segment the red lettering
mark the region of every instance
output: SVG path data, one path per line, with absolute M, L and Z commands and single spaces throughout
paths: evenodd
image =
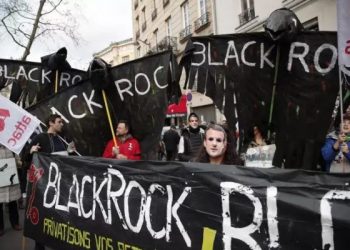
M 346 42 L 347 46 L 345 48 L 345 53 L 349 55 L 350 55 L 350 40 L 349 40 Z
M 16 145 L 16 140 L 14 138 L 10 138 L 7 142 L 9 145 L 10 143 L 12 147 Z
M 15 129 L 10 138 L 7 142 L 9 142 L 7 143 L 12 145 L 10 146 L 14 146 L 16 145 L 18 140 L 20 140 L 22 136 L 25 132 L 27 128 L 27 125 L 29 125 L 31 121 L 31 118 L 24 115 L 19 122 L 18 120 L 14 128 Z
M 22 118 L 22 122 L 23 122 L 27 125 L 29 125 L 31 121 L 31 118 L 26 116 L 23 116 Z

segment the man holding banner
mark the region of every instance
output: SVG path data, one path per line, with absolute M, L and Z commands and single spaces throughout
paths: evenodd
M 116 131 L 117 137 L 117 145 L 115 145 L 113 138 L 108 142 L 103 153 L 103 157 L 108 158 L 122 159 L 124 160 L 128 159 L 129 160 L 141 160 L 141 152 L 139 143 L 136 138 L 133 138 L 130 132 L 130 127 L 127 121 L 121 120 L 118 124 Z
M 63 155 L 67 155 L 75 150 L 74 142 L 72 142 L 67 146 L 65 142 L 58 134 L 62 131 L 63 125 L 63 121 L 60 115 L 53 114 L 48 117 L 48 128 L 47 133 L 42 133 L 36 136 L 31 143 L 29 147 L 30 150 L 26 157 L 26 160 L 31 160 L 31 155 L 35 152 L 43 152 L 47 153 Z

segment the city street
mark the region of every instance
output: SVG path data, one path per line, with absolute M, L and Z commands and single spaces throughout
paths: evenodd
M 7 209 L 5 207 L 4 212 L 5 234 L 1 237 L 0 238 L 0 249 L 3 250 L 33 250 L 35 246 L 35 244 L 33 240 L 28 238 L 23 237 L 23 231 L 17 231 L 13 230 L 10 224 L 9 219 L 9 217 Z M 19 209 L 20 217 L 20 224 L 22 228 L 23 226 L 24 214 L 25 209 L 21 209 L 20 211 Z M 50 250 L 50 248 L 46 248 L 46 249 Z

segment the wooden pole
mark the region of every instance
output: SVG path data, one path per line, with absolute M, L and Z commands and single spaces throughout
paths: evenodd
M 113 126 L 111 118 L 109 109 L 107 101 L 106 95 L 104 90 L 102 90 L 102 94 L 104 102 L 105 108 L 106 106 L 106 112 L 109 124 L 113 139 L 114 145 L 115 147 L 119 146 L 117 144 L 117 142 Z

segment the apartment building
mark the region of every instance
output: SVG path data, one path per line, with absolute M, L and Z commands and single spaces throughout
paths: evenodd
M 169 0 L 133 0 L 132 10 L 134 42 L 135 42 L 135 52 L 136 58 L 144 56 L 148 54 L 155 53 L 165 50 L 172 49 L 175 55 L 180 59 L 182 55 L 189 37 L 194 36 L 205 36 L 214 34 L 212 19 L 212 4 L 211 0 L 187 0 L 183 1 Z M 197 112 L 201 116 L 201 120 L 209 121 L 216 120 L 216 110 L 211 99 L 198 93 L 193 92 L 191 102 L 187 102 L 187 113 L 192 111 Z M 186 112 L 179 114 L 169 114 L 166 116 L 174 118 L 170 122 L 180 124 L 186 120 Z M 186 89 L 183 94 L 187 93 Z
M 136 57 L 140 57 L 150 53 L 166 50 L 171 48 L 176 55 L 181 55 L 185 47 L 187 39 L 191 36 L 209 35 L 213 33 L 211 16 L 212 10 L 211 1 L 205 0 L 187 0 L 183 1 L 169 0 L 133 0 L 132 11 L 134 41 L 136 45 Z
M 135 44 L 135 57 L 139 57 L 171 48 L 180 59 L 183 52 L 188 38 L 192 36 L 204 36 L 214 34 L 226 34 L 264 31 L 263 25 L 271 12 L 279 8 L 285 7 L 294 11 L 301 21 L 306 29 L 318 31 L 332 31 L 336 30 L 336 0 L 187 0 L 183 1 L 167 0 L 133 0 L 132 10 L 133 26 L 133 37 Z M 202 120 L 219 122 L 225 118 L 220 113 L 215 107 L 211 99 L 196 92 L 192 92 L 192 100 L 188 105 L 188 112 L 193 111 L 199 114 Z M 186 89 L 183 93 L 187 93 Z
M 112 43 L 106 48 L 100 51 L 93 54 L 93 57 L 98 57 L 102 59 L 113 66 L 132 60 L 135 58 L 134 53 L 134 43 L 132 38 L 124 40 L 118 42 L 114 42 Z
M 213 10 L 213 25 L 215 34 L 221 34 L 242 33 L 263 31 L 263 25 L 270 14 L 273 10 L 285 7 L 294 11 L 306 29 L 317 31 L 335 31 L 337 23 L 336 12 L 336 0 L 212 0 Z

